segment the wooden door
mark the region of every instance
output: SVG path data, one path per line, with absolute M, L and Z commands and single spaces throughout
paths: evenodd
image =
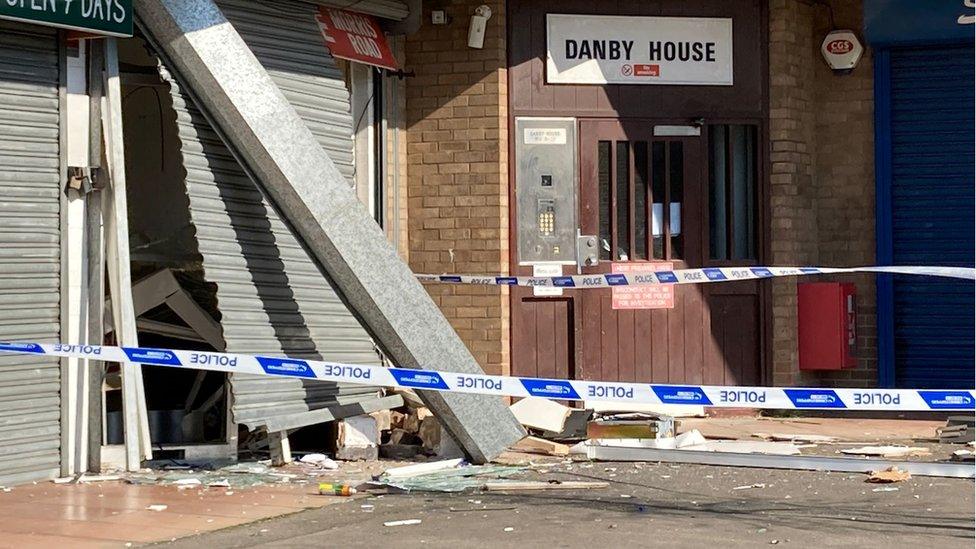
M 530 288 L 512 288 L 512 374 L 520 375 L 615 381 L 729 385 L 761 383 L 762 310 L 759 282 L 675 286 L 673 309 L 613 309 L 612 289 L 567 290 L 561 298 L 533 297 Z M 709 147 L 708 128 L 701 136 L 655 137 L 653 122 L 638 120 L 588 120 L 579 122 L 579 221 L 581 234 L 597 235 L 601 245 L 600 264 L 582 269 L 585 274 L 611 273 L 614 263 L 643 264 L 667 263 L 674 269 L 724 265 L 710 250 L 710 223 L 728 223 L 726 218 L 714 220 L 715 201 L 709 202 Z M 515 271 L 524 276 L 532 272 L 522 266 Z M 564 274 L 576 273 L 575 267 L 566 266 Z M 562 330 L 569 326 L 573 332 L 564 336 Z M 552 343 L 539 340 L 552 334 Z
M 701 262 L 701 207 L 702 185 L 699 171 L 701 150 L 698 137 L 654 138 L 652 123 L 601 120 L 580 122 L 580 225 L 583 234 L 597 235 L 601 247 L 599 265 L 584 269 L 587 274 L 612 272 L 613 263 L 651 263 L 669 261 L 675 269 L 696 266 Z M 676 288 L 675 309 L 643 310 L 613 310 L 612 289 L 579 291 L 579 374 L 582 379 L 695 383 L 701 381 L 701 345 L 692 343 L 702 339 L 703 302 L 699 287 Z

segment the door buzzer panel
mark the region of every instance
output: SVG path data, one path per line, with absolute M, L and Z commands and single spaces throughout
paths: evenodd
M 517 118 L 516 123 L 516 143 L 515 147 L 516 173 L 517 242 L 519 264 L 555 263 L 576 264 L 577 200 L 577 161 L 576 154 L 577 140 L 575 118 Z

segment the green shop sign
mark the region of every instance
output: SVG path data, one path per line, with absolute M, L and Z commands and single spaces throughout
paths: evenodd
M 106 35 L 127 37 L 133 34 L 132 0 L 0 0 L 0 19 L 7 19 Z

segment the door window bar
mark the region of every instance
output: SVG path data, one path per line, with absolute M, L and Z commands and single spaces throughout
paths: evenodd
M 683 142 L 677 140 L 629 141 L 598 141 L 597 177 L 599 200 L 599 234 L 602 260 L 622 261 L 651 259 L 658 260 L 680 259 L 683 253 L 682 224 L 682 207 L 684 179 Z

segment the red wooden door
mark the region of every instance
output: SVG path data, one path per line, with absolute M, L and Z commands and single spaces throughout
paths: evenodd
M 705 142 L 701 136 L 655 137 L 653 124 L 645 121 L 592 120 L 580 122 L 580 222 L 582 234 L 597 235 L 601 245 L 601 264 L 583 270 L 587 273 L 609 273 L 614 263 L 647 264 L 666 262 L 676 269 L 706 266 L 708 253 L 709 193 Z M 760 317 L 758 284 L 686 285 L 676 286 L 673 309 L 612 309 L 612 289 L 576 291 L 577 331 L 576 375 L 583 379 L 678 383 L 743 384 L 760 382 Z
M 533 297 L 530 288 L 512 288 L 512 374 L 614 381 L 731 385 L 761 383 L 761 302 L 758 282 L 738 282 L 706 285 L 675 286 L 674 309 L 613 309 L 612 289 L 567 290 L 561 298 Z M 632 264 L 670 263 L 675 269 L 725 264 L 709 259 L 710 206 L 706 136 L 655 137 L 653 122 L 634 120 L 581 120 L 579 128 L 579 222 L 582 235 L 597 235 L 601 245 L 600 265 L 583 269 L 584 274 L 610 273 L 614 262 Z M 531 275 L 531 269 L 518 267 L 517 274 Z M 575 273 L 575 267 L 566 266 L 563 273 Z
M 582 234 L 597 235 L 601 248 L 599 265 L 584 269 L 586 273 L 610 273 L 613 263 L 649 263 L 670 261 L 675 269 L 699 265 L 701 261 L 701 146 L 697 137 L 654 138 L 652 123 L 600 120 L 580 122 L 580 222 Z M 578 369 L 581 378 L 624 381 L 697 382 L 703 378 L 700 370 L 703 308 L 701 288 L 690 286 L 676 289 L 674 309 L 638 310 L 613 310 L 611 289 L 578 291 L 580 321 Z

